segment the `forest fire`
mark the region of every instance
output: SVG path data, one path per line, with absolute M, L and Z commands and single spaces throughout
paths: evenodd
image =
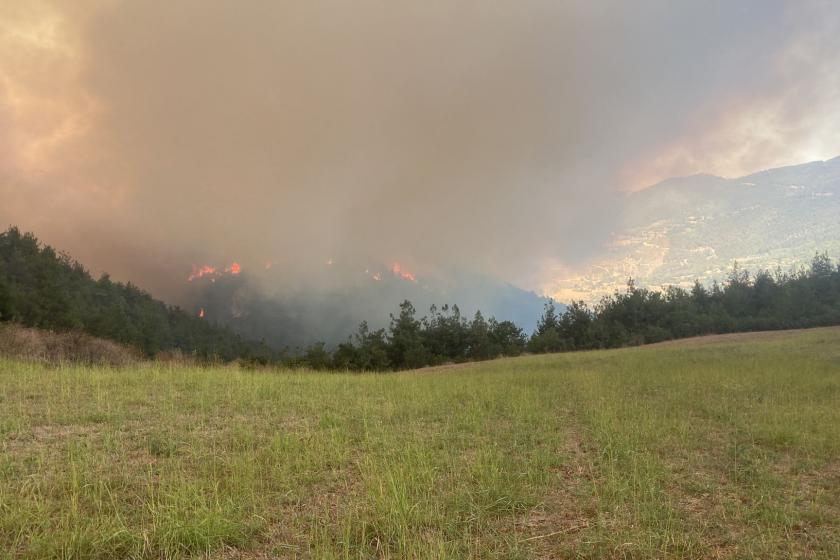
M 391 271 L 394 276 L 397 276 L 405 280 L 413 282 L 417 282 L 416 278 L 414 274 L 404 269 L 402 265 L 398 262 L 394 262 L 391 267 Z
M 187 279 L 188 282 L 191 282 L 197 279 L 207 276 L 214 276 L 218 274 L 218 270 L 214 267 L 207 265 L 203 265 L 205 266 L 199 267 L 193 266 L 193 270 Z
M 198 317 L 200 318 L 204 318 L 205 316 L 205 312 L 204 308 L 201 308 L 198 313 Z
M 242 270 L 241 266 L 238 262 L 234 262 L 231 266 L 223 270 L 209 265 L 204 265 L 200 267 L 193 265 L 192 273 L 188 276 L 187 281 L 190 282 L 206 277 L 210 277 L 211 282 L 215 282 L 216 278 L 222 276 L 223 274 L 238 275 L 240 274 Z

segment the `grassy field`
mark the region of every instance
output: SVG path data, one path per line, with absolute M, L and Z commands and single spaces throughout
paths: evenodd
M 0 558 L 168 558 L 198 556 L 223 558 L 840 558 L 840 329 L 824 329 L 805 332 L 704 340 L 624 350 L 527 357 L 399 374 L 364 375 L 196 369 L 153 364 L 124 369 L 55 368 L 0 360 Z

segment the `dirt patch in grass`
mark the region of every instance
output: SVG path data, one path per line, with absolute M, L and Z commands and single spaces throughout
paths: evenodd
M 442 373 L 457 370 L 466 369 L 474 367 L 482 362 L 463 362 L 461 363 L 451 363 L 425 367 L 412 370 L 407 370 L 403 372 L 397 372 L 400 373 L 406 374 L 429 373 Z
M 346 525 L 345 520 L 353 517 L 359 513 L 350 510 L 360 502 L 363 489 L 362 479 L 357 463 L 353 462 L 340 470 L 328 481 L 307 489 L 305 498 L 277 496 L 260 515 L 263 525 L 262 530 L 251 544 L 243 548 L 225 547 L 215 552 L 208 557 L 221 560 L 263 560 L 283 558 L 312 558 L 313 539 L 332 541 L 337 550 L 339 542 L 346 536 L 338 533 Z
M 562 465 L 557 468 L 552 483 L 552 491 L 547 494 L 540 505 L 531 512 L 518 529 L 523 536 L 522 540 L 532 552 L 535 557 L 541 559 L 555 559 L 568 558 L 580 545 L 583 531 L 596 523 L 597 515 L 596 505 L 589 496 L 587 487 L 597 482 L 588 457 L 595 449 L 582 435 L 578 429 L 572 427 L 567 431 L 565 444 L 560 452 L 564 458 Z
M 764 454 L 757 445 L 744 442 L 733 451 L 734 439 L 711 424 L 706 429 L 708 444 L 704 450 L 696 450 L 687 460 L 677 461 L 663 457 L 672 474 L 674 482 L 667 491 L 675 497 L 680 511 L 699 534 L 706 558 L 737 558 L 755 546 L 764 551 L 773 550 L 800 557 L 819 557 L 822 549 L 831 538 L 833 520 L 840 519 L 840 464 L 832 461 L 818 468 L 801 468 L 794 457 L 787 453 Z M 745 451 L 743 456 L 734 456 L 740 448 Z
M 678 346 L 700 346 L 712 344 L 731 343 L 740 343 L 781 339 L 800 333 L 811 332 L 836 332 L 840 331 L 840 327 L 833 326 L 808 329 L 797 329 L 770 331 L 762 331 L 707 335 L 682 339 L 672 340 L 641 346 L 644 348 Z
M 788 455 L 773 466 L 773 474 L 781 480 L 787 481 L 790 486 L 790 502 L 807 520 L 813 529 L 820 525 L 835 524 L 840 518 L 840 462 L 835 460 L 816 467 L 799 467 Z M 803 530 L 807 532 L 807 527 L 794 527 L 795 530 Z
M 101 427 L 95 424 L 73 425 L 41 425 L 32 427 L 28 432 L 21 432 L 9 434 L 0 442 L 0 448 L 12 457 L 41 452 L 56 448 L 58 443 L 69 440 L 92 438 L 98 437 L 101 433 Z

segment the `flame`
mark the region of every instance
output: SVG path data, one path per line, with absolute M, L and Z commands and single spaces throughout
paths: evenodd
M 381 281 L 381 275 L 378 271 L 371 276 L 374 281 Z
M 204 318 L 205 316 L 205 312 L 204 308 L 202 308 L 199 310 L 198 317 L 200 318 Z
M 235 261 L 231 266 L 222 270 L 213 266 L 207 265 L 200 266 L 200 267 L 193 265 L 192 269 L 192 273 L 188 276 L 187 281 L 191 282 L 205 277 L 209 277 L 211 282 L 215 282 L 217 277 L 221 276 L 224 274 L 239 275 L 241 272 L 241 265 Z
M 267 270 L 271 269 L 273 265 L 272 261 L 266 261 L 265 265 L 264 266 L 265 270 Z
M 193 271 L 186 280 L 190 282 L 208 275 L 218 275 L 218 270 L 214 267 L 207 265 L 201 267 L 197 267 L 193 264 Z
M 391 271 L 394 276 L 397 276 L 405 280 L 413 282 L 417 282 L 416 278 L 414 274 L 404 269 L 402 265 L 398 262 L 394 262 L 391 267 Z

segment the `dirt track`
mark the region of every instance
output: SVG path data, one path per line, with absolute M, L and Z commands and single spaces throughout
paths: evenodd
M 698 345 L 713 344 L 731 342 L 743 342 L 763 340 L 770 340 L 784 337 L 798 333 L 826 331 L 836 331 L 840 330 L 840 326 L 832 326 L 807 329 L 798 329 L 767 331 L 746 332 L 708 335 L 667 341 L 641 346 L 645 347 L 667 346 L 680 345 Z

